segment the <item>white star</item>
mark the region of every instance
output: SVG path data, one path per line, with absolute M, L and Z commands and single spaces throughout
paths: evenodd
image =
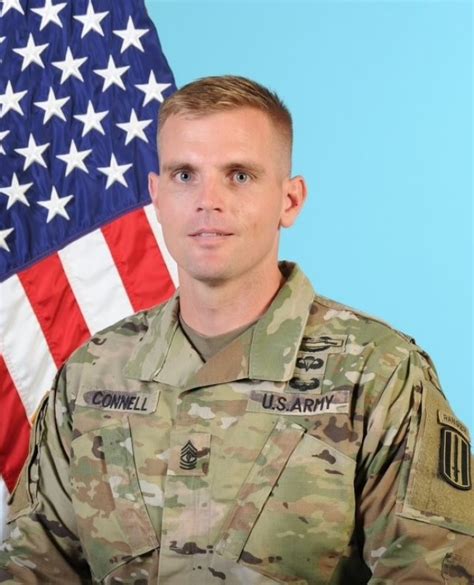
M 102 126 L 101 121 L 110 111 L 95 112 L 92 103 L 89 99 L 87 110 L 85 114 L 79 115 L 74 115 L 74 117 L 84 124 L 82 135 L 82 137 L 86 135 L 90 130 L 95 129 L 105 136 L 105 132 Z
M 54 5 L 52 4 L 52 0 L 45 0 L 45 5 L 41 8 L 32 8 L 31 10 L 41 16 L 40 30 L 43 30 L 47 24 L 51 22 L 57 25 L 61 28 L 63 28 L 62 22 L 59 17 L 59 12 L 68 4 L 65 2 Z
M 28 143 L 28 147 L 15 149 L 15 153 L 16 152 L 25 157 L 25 161 L 23 170 L 26 170 L 32 163 L 37 163 L 44 167 L 48 167 L 47 166 L 42 155 L 43 153 L 48 147 L 51 143 L 46 143 L 41 145 L 37 145 L 34 138 L 33 134 L 30 134 Z
M 4 94 L 0 94 L 0 106 L 2 106 L 0 112 L 0 118 L 2 118 L 9 110 L 13 110 L 19 113 L 24 117 L 24 113 L 19 103 L 22 98 L 28 93 L 27 90 L 22 91 L 18 92 L 14 92 L 10 81 L 8 81 L 5 92 Z
M 3 0 L 3 5 L 2 12 L 0 16 L 3 17 L 10 9 L 14 9 L 21 13 L 22 14 L 24 14 L 24 11 L 21 5 L 20 0 Z
M 74 76 L 81 81 L 85 81 L 84 80 L 81 73 L 79 69 L 82 65 L 88 59 L 87 57 L 74 59 L 70 47 L 68 47 L 66 52 L 65 59 L 62 61 L 52 62 L 52 65 L 56 67 L 62 71 L 62 75 L 61 77 L 60 84 L 63 84 L 70 76 Z
M 139 138 L 148 143 L 148 139 L 145 134 L 144 129 L 154 120 L 138 120 L 137 116 L 133 107 L 131 111 L 130 121 L 127 123 L 120 123 L 116 124 L 119 128 L 123 130 L 127 133 L 125 141 L 125 145 L 129 144 L 130 141 L 135 138 Z
M 1 37 L 0 38 L 0 44 L 3 43 L 6 38 L 5 36 Z
M 79 21 L 83 24 L 83 28 L 81 36 L 82 39 L 89 31 L 93 30 L 98 33 L 102 36 L 104 36 L 104 32 L 100 23 L 109 13 L 109 11 L 103 12 L 94 12 L 94 8 L 91 0 L 87 8 L 86 14 L 80 16 L 75 14 L 74 18 Z
M 66 121 L 66 118 L 62 110 L 65 104 L 70 100 L 69 96 L 62 98 L 56 98 L 53 88 L 51 87 L 49 91 L 47 100 L 38 102 L 34 102 L 35 105 L 45 111 L 43 122 L 45 124 L 54 116 L 58 117 L 64 121 Z
M 10 252 L 10 249 L 6 241 L 6 239 L 14 230 L 14 228 L 8 228 L 10 229 L 0 230 L 0 248 Z
M 166 89 L 172 85 L 169 83 L 158 83 L 155 76 L 154 72 L 150 71 L 149 79 L 147 84 L 136 84 L 135 86 L 140 90 L 145 93 L 143 105 L 147 105 L 151 100 L 155 99 L 161 103 L 164 101 L 164 96 L 163 98 L 162 92 Z
M 47 209 L 48 213 L 46 221 L 48 224 L 55 216 L 59 215 L 63 217 L 68 220 L 71 220 L 65 207 L 74 197 L 73 195 L 68 195 L 63 197 L 59 197 L 56 189 L 53 185 L 50 200 L 42 201 L 38 201 L 38 204 Z
M 82 151 L 78 151 L 74 140 L 71 140 L 70 150 L 69 153 L 61 155 L 57 155 L 57 158 L 67 163 L 65 174 L 67 177 L 73 169 L 78 168 L 88 173 L 87 167 L 85 165 L 83 161 L 92 151 L 91 149 Z
M 6 131 L 0 131 L 0 142 L 11 132 L 8 130 L 4 130 Z M 6 154 L 4 149 L 2 145 L 0 143 L 0 154 Z
M 144 48 L 140 40 L 141 37 L 147 33 L 151 29 L 136 29 L 131 16 L 129 16 L 126 29 L 116 30 L 113 31 L 114 34 L 122 38 L 122 42 L 121 53 L 131 46 L 137 47 L 140 51 L 144 52 Z
M 128 169 L 133 166 L 130 164 L 118 165 L 117 161 L 114 154 L 112 153 L 109 167 L 101 167 L 97 169 L 107 176 L 106 190 L 115 182 L 118 182 L 127 187 L 128 187 L 126 180 L 123 176 Z
M 109 57 L 107 68 L 103 69 L 95 69 L 94 72 L 100 76 L 104 78 L 104 82 L 102 92 L 109 88 L 113 83 L 125 91 L 125 86 L 121 77 L 129 68 L 129 66 L 117 67 L 114 60 L 112 56 Z
M 35 45 L 34 39 L 32 34 L 30 33 L 27 44 L 24 48 L 17 48 L 12 50 L 23 57 L 22 71 L 31 64 L 34 63 L 38 64 L 40 67 L 45 68 L 44 64 L 41 57 L 41 53 L 50 45 L 48 43 L 41 45 Z
M 15 202 L 19 201 L 25 205 L 30 206 L 28 201 L 25 196 L 26 191 L 34 184 L 31 183 L 20 184 L 17 177 L 16 173 L 14 173 L 12 178 L 12 182 L 10 186 L 6 187 L 0 188 L 0 192 L 8 197 L 7 209 L 9 209 Z

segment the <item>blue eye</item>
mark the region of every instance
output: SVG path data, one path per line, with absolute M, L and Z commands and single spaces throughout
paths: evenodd
M 178 179 L 182 182 L 189 182 L 191 179 L 191 174 L 189 171 L 183 170 L 184 171 L 180 171 L 177 175 Z
M 242 184 L 246 183 L 249 179 L 250 178 L 248 174 L 248 173 L 242 171 L 238 171 L 234 173 L 234 179 L 237 183 Z

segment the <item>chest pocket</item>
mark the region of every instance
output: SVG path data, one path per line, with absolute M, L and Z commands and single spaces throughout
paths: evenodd
M 296 423 L 283 419 L 278 421 L 240 490 L 238 494 L 236 504 L 225 522 L 221 539 L 216 546 L 217 554 L 246 565 L 280 583 L 297 576 L 302 582 L 321 585 L 328 583 L 339 560 L 350 539 L 353 530 L 355 501 L 353 484 L 355 465 L 353 460 L 317 438 L 305 433 L 305 429 Z
M 159 543 L 152 525 L 139 487 L 133 453 L 133 445 L 128 420 L 123 418 L 92 431 L 88 432 L 73 440 L 72 445 L 71 478 L 71 487 L 72 501 L 77 517 L 79 536 L 90 565 L 97 579 L 101 580 L 109 573 L 132 558 L 138 556 L 158 547 Z

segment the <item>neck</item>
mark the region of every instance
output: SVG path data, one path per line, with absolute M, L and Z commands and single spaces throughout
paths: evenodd
M 239 279 L 225 282 L 214 285 L 206 282 L 194 280 L 184 273 L 180 275 L 180 311 L 183 319 L 187 325 L 203 335 L 212 336 L 220 335 L 241 327 L 258 319 L 267 309 L 284 281 L 283 277 L 276 264 L 271 270 L 266 269 L 265 274 L 253 275 L 251 279 Z

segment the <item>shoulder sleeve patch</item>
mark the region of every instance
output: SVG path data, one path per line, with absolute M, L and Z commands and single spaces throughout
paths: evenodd
M 439 470 L 440 476 L 454 487 L 463 490 L 469 490 L 472 488 L 470 463 L 470 445 L 463 435 L 456 430 L 444 427 L 441 431 L 439 463 Z
M 468 430 L 453 414 L 444 397 L 428 379 L 423 382 L 421 419 L 417 432 L 412 437 L 413 444 L 407 447 L 412 454 L 406 493 L 401 495 L 404 503 L 400 515 L 441 526 L 465 534 L 474 535 L 474 492 L 472 488 L 472 472 L 470 447 Z

